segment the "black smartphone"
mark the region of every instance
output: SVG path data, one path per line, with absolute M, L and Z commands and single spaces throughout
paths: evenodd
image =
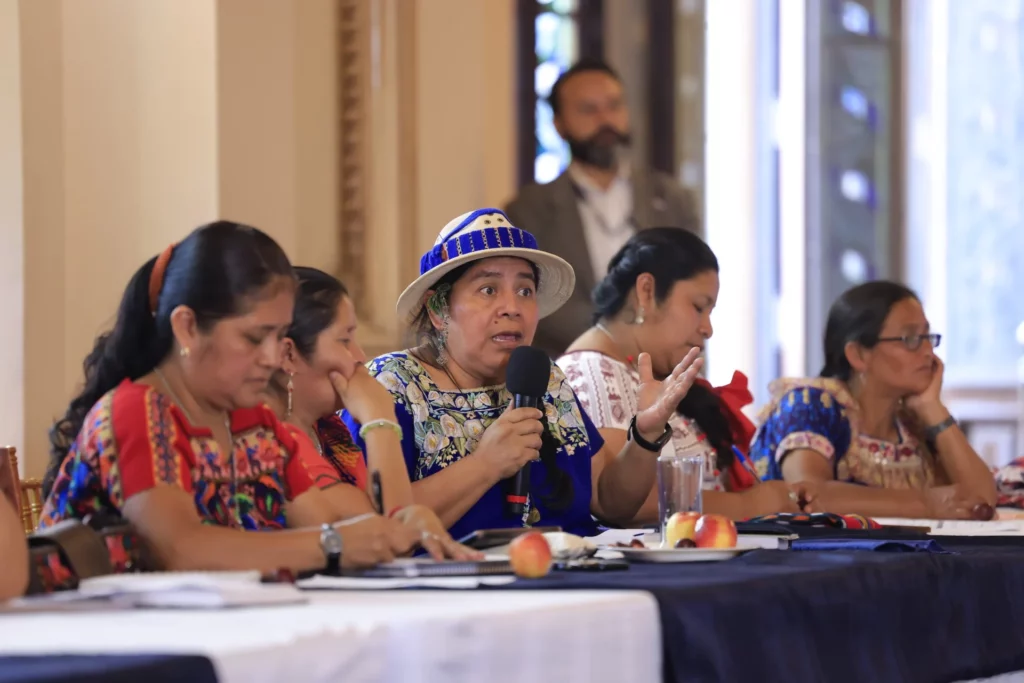
M 461 544 L 477 550 L 483 550 L 508 544 L 517 537 L 526 533 L 535 532 L 545 533 L 562 531 L 561 527 L 554 526 L 550 527 L 514 528 L 477 530 L 458 540 Z

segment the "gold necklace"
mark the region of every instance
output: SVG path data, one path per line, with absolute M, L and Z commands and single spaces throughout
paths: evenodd
M 231 430 L 230 413 L 226 410 L 224 413 L 224 424 L 228 435 L 232 482 L 231 495 L 236 518 L 240 522 L 240 512 L 237 494 L 237 476 L 235 451 L 233 441 L 233 435 Z M 184 404 L 173 389 L 160 369 L 157 367 L 153 370 L 159 378 L 165 389 L 184 414 L 189 423 L 193 425 L 197 424 L 193 419 Z
M 618 350 L 619 352 L 624 354 L 627 362 L 628 366 L 636 370 L 638 361 L 637 357 L 626 354 L 622 344 L 618 341 L 611 331 L 607 329 L 603 323 L 599 322 L 594 326 L 607 337 Z
M 318 435 L 316 431 L 315 427 L 311 428 L 304 429 L 304 431 L 309 438 L 311 439 L 316 450 L 320 456 L 323 456 L 323 448 Z

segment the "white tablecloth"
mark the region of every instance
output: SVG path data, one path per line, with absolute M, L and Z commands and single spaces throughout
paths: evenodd
M 495 681 L 566 682 L 661 681 L 661 636 L 657 606 L 650 594 L 628 591 L 391 591 L 387 592 L 314 592 L 308 605 L 211 611 L 177 610 L 0 615 L 0 654 L 159 653 L 205 654 L 215 663 L 221 683 L 316 681 L 432 683 Z

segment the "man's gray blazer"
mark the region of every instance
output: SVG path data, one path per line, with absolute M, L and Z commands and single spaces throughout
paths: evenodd
M 597 282 L 587 246 L 583 223 L 577 203 L 577 191 L 568 172 L 564 172 L 551 183 L 527 185 L 509 204 L 506 211 L 513 224 L 533 234 L 537 239 L 540 248 L 566 259 L 573 266 L 576 276 L 575 290 L 568 302 L 556 313 L 541 321 L 534 343 L 556 359 L 569 345 L 592 324 L 592 306 L 590 296 Z M 696 204 L 692 194 L 683 188 L 671 177 L 660 172 L 638 173 L 635 166 L 630 176 L 634 194 L 632 223 L 638 229 L 657 227 L 678 227 L 701 233 Z

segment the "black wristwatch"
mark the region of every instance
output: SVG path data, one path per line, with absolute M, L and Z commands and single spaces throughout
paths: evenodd
M 652 452 L 659 453 L 669 441 L 672 436 L 672 431 L 670 426 L 666 424 L 665 430 L 659 438 L 653 442 L 646 441 L 638 431 L 636 425 L 636 416 L 634 415 L 630 423 L 628 433 L 628 438 L 644 449 Z
M 320 544 L 326 560 L 326 573 L 329 575 L 338 575 L 340 571 L 343 542 L 342 537 L 334 527 L 330 524 L 324 523 L 321 528 Z

